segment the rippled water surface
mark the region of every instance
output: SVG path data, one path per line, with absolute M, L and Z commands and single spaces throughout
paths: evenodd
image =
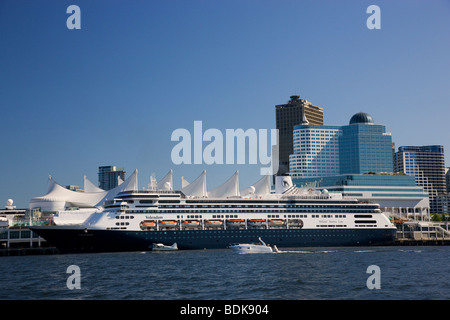
M 450 246 L 435 246 L 430 247 L 385 247 L 297 249 L 290 249 L 277 254 L 262 254 L 242 255 L 226 250 L 83 254 L 5 257 L 0 257 L 0 270 L 2 275 L 0 299 L 172 299 L 207 300 L 266 299 L 275 300 L 324 299 L 450 299 Z M 69 290 L 66 283 L 71 274 L 66 272 L 70 264 L 80 267 L 80 289 Z M 368 289 L 366 282 L 371 275 L 366 270 L 371 264 L 380 267 L 380 289 Z

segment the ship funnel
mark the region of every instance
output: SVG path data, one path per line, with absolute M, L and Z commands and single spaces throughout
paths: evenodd
M 275 192 L 278 194 L 283 194 L 287 191 L 293 188 L 294 188 L 294 186 L 292 180 L 290 176 L 276 176 Z

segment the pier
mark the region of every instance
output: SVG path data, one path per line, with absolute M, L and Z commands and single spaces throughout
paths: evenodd
M 25 227 L 19 228 L 7 228 L 0 230 L 0 256 L 17 256 L 30 255 L 53 254 L 58 253 L 57 249 L 53 247 L 48 246 L 46 240 L 40 237 L 29 229 Z
M 398 220 L 394 222 L 398 230 L 394 244 L 397 245 L 418 246 L 423 245 L 450 245 L 450 232 L 448 229 L 448 224 L 424 221 L 410 220 L 404 221 Z
M 403 239 L 396 239 L 394 243 L 394 245 L 399 246 L 427 246 L 446 245 L 450 245 L 450 239 L 423 239 L 417 240 L 411 239 L 407 239 L 401 238 Z
M 0 249 L 0 256 L 19 256 L 38 255 L 46 255 L 55 254 L 59 253 L 58 249 L 54 247 L 39 247 L 37 248 L 16 248 Z

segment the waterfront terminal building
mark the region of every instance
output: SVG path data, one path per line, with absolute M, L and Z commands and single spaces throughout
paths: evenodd
M 306 116 L 301 124 L 294 127 L 293 136 L 293 147 L 294 153 L 289 156 L 290 174 L 297 187 L 326 189 L 330 192 L 338 192 L 343 193 L 343 197 L 378 202 L 382 208 L 396 217 L 426 215 L 430 214 L 428 193 L 424 191 L 422 187 L 416 185 L 415 178 L 404 174 L 394 174 L 392 141 L 391 134 L 387 132 L 385 126 L 375 124 L 372 117 L 366 113 L 361 112 L 354 115 L 347 126 L 310 125 Z
M 380 208 L 391 215 L 394 219 L 400 219 L 410 217 L 417 218 L 423 216 L 428 216 L 430 212 L 430 207 L 428 193 L 424 191 L 422 187 L 416 185 L 414 177 L 406 175 L 382 174 L 349 174 L 324 177 L 293 179 L 294 183 L 300 188 L 309 188 L 326 189 L 330 192 L 335 192 L 342 193 L 343 198 L 356 198 L 363 201 L 375 202 L 380 204 Z

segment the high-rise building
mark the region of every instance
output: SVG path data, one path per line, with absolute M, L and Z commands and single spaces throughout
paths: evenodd
M 392 142 L 391 134 L 386 132 L 385 126 L 374 124 L 373 118 L 367 113 L 360 112 L 354 115 L 347 126 L 342 126 L 342 135 L 340 141 L 340 174 L 362 174 L 371 172 L 374 173 L 393 173 Z
M 101 166 L 100 165 L 98 174 L 99 182 L 99 187 L 104 190 L 109 190 L 115 188 L 125 180 L 125 172 L 124 170 L 120 168 L 118 169 L 114 166 Z
M 450 212 L 450 194 L 446 193 L 447 194 L 441 194 L 436 197 L 433 202 L 433 204 L 435 207 L 436 213 L 445 213 L 449 214 Z
M 289 170 L 289 157 L 293 152 L 293 131 L 295 126 L 301 124 L 305 115 L 311 125 L 323 125 L 323 108 L 314 105 L 308 101 L 300 98 L 300 96 L 295 95 L 290 97 L 290 99 L 286 104 L 280 105 L 276 105 L 276 128 L 278 129 L 279 137 L 279 166 L 278 175 L 286 174 Z
M 450 193 L 450 167 L 446 167 L 448 168 L 445 168 L 446 172 L 446 185 L 447 193 Z
M 294 127 L 294 145 L 293 152 L 290 156 L 290 175 L 294 178 L 322 177 L 343 174 L 388 173 L 393 173 L 392 142 L 390 133 L 386 133 L 385 126 L 374 124 L 372 117 L 365 113 L 357 113 L 351 118 L 349 126 L 332 126 L 310 125 L 305 118 L 301 125 Z
M 342 134 L 342 129 L 338 126 L 324 126 L 310 125 L 305 121 L 302 125 L 294 127 L 294 132 L 293 136 L 294 142 L 294 153 L 290 155 L 289 160 L 290 175 L 294 178 L 303 178 L 340 175 L 339 146 L 339 139 Z
M 446 192 L 445 170 L 444 159 L 444 148 L 440 145 L 431 145 L 429 146 L 400 146 L 396 155 L 396 170 L 398 171 L 415 177 L 417 185 L 422 186 L 429 195 L 430 197 L 430 208 L 431 212 L 438 213 L 438 209 L 435 200 L 438 195 Z

